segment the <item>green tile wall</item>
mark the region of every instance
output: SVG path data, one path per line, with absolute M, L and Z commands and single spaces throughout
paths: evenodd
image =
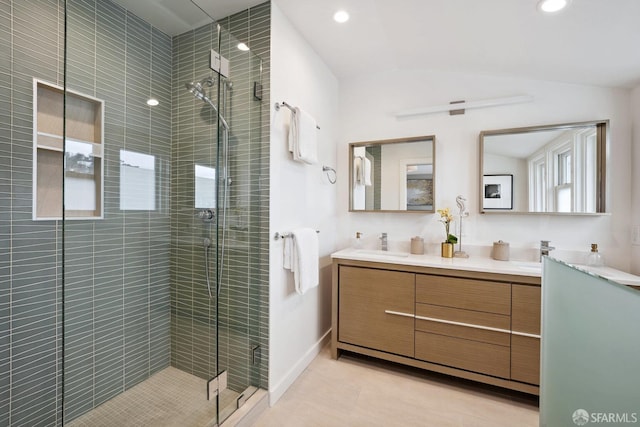
M 32 77 L 36 76 L 54 82 L 59 82 L 62 63 L 59 32 L 63 16 L 58 1 L 18 1 L 0 0 L 0 426 L 26 426 L 55 425 L 59 420 L 59 376 L 60 274 L 60 226 L 52 222 L 31 222 L 32 94 Z

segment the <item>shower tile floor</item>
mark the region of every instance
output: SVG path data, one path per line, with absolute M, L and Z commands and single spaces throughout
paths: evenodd
M 203 427 L 215 425 L 216 409 L 215 401 L 207 401 L 206 396 L 206 380 L 200 378 L 173 367 L 168 367 L 141 383 L 67 424 L 68 427 L 142 427 L 150 426 L 157 427 Z M 222 409 L 221 416 L 223 420 L 235 410 L 238 393 L 228 389 L 221 392 L 220 401 Z

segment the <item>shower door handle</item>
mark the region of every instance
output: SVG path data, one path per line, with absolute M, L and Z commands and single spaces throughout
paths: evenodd
M 209 265 L 209 251 L 211 244 L 211 239 L 205 237 L 203 240 L 205 264 L 204 269 L 205 267 L 205 275 L 208 293 L 211 300 L 212 294 L 210 282 Z

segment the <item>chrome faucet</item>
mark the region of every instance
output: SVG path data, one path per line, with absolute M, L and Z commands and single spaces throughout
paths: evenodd
M 387 233 L 385 232 L 384 234 L 383 232 L 379 238 L 381 241 L 381 249 L 382 251 L 386 251 L 388 250 L 388 246 Z
M 541 263 L 543 255 L 544 256 L 548 256 L 550 251 L 555 249 L 555 247 L 549 246 L 550 241 L 542 240 L 540 242 L 540 247 L 539 260 Z

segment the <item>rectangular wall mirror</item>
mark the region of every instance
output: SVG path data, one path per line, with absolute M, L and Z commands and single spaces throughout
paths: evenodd
M 434 202 L 435 198 L 435 136 L 416 137 L 374 141 L 357 142 L 349 144 L 350 174 L 350 211 L 359 212 L 412 212 L 431 213 L 435 212 Z
M 480 132 L 480 212 L 546 213 L 561 214 L 597 214 L 606 212 L 606 148 L 608 136 L 608 121 L 597 121 L 486 131 Z

